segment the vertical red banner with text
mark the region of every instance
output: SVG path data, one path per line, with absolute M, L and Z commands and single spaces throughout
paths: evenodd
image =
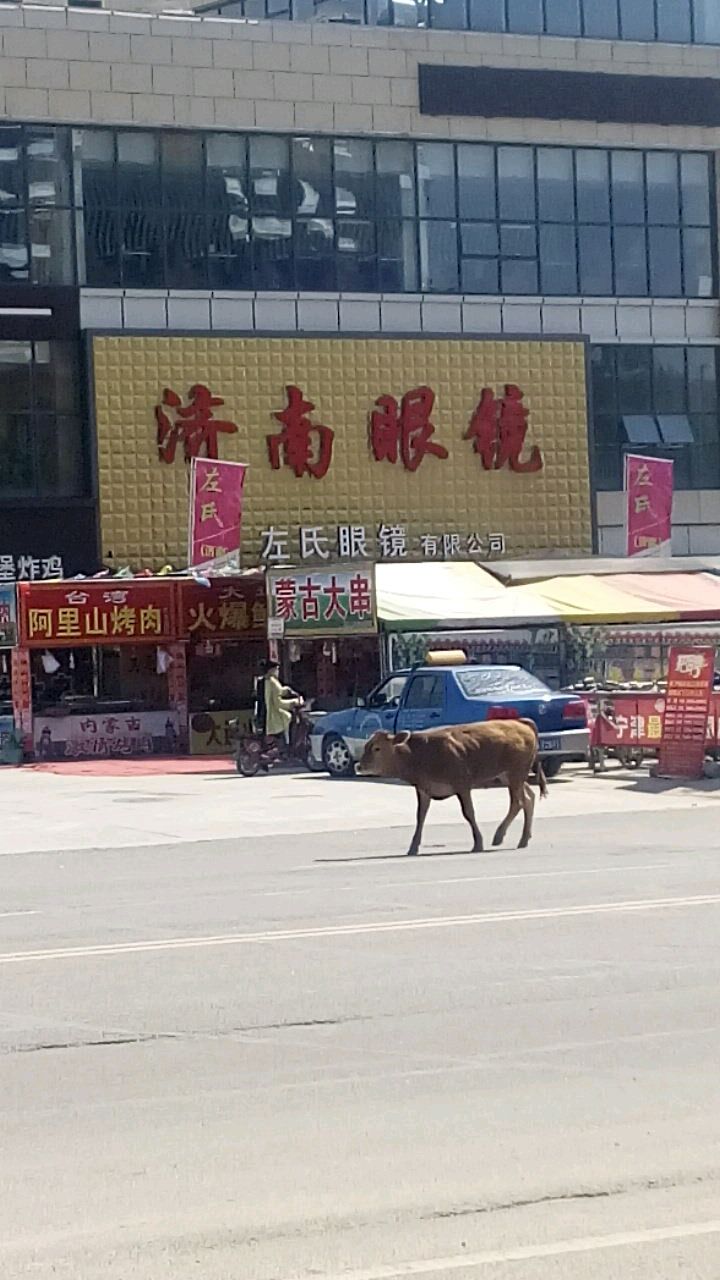
M 673 463 L 667 460 L 633 455 L 625 455 L 626 534 L 626 552 L 628 556 L 670 554 L 672 535 Z
M 714 678 L 715 648 L 674 647 L 670 652 L 668 678 L 658 770 L 659 776 L 673 778 L 701 778 L 703 774 L 708 722 Z
M 188 556 L 190 566 L 204 564 L 239 551 L 245 476 L 247 468 L 245 464 L 198 457 L 192 459 L 190 486 L 189 541 Z

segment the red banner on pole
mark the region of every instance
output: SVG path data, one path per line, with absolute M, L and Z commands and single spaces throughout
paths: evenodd
M 661 459 L 631 455 L 625 455 L 626 532 L 626 552 L 628 556 L 670 554 L 672 535 L 673 462 Z
M 191 466 L 188 558 L 190 567 L 200 565 L 238 552 L 240 546 L 243 494 L 246 469 L 246 464 L 221 461 L 216 459 L 193 457 Z
M 670 652 L 668 677 L 663 724 L 663 734 L 659 757 L 658 776 L 672 778 L 699 778 L 703 776 L 708 721 L 714 678 L 715 652 L 713 648 L 674 647 Z

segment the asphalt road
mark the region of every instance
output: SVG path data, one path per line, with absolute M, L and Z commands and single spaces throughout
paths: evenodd
M 720 963 L 719 792 L 681 798 L 646 797 L 640 810 L 616 812 L 609 783 L 605 813 L 571 813 L 559 786 L 539 814 L 531 850 L 467 855 L 468 831 L 447 808 L 448 826 L 429 826 L 424 858 L 406 859 L 408 795 L 377 788 L 378 804 L 397 804 L 397 826 L 373 827 L 367 788 L 337 787 L 338 828 L 293 835 L 291 804 L 275 778 L 276 835 L 147 843 L 121 848 L 32 852 L 7 840 L 0 866 L 0 1274 L 6 1280 L 34 1277 L 80 1280 L 338 1280 L 571 1280 L 717 1280 L 720 1275 Z M 37 808 L 51 824 L 53 790 L 38 778 Z M 225 803 L 243 806 L 237 789 Z

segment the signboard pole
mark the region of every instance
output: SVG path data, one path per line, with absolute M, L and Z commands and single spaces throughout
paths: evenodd
M 672 647 L 670 655 L 662 738 L 657 773 L 658 777 L 698 779 L 703 776 L 707 734 L 716 655 L 714 648 Z

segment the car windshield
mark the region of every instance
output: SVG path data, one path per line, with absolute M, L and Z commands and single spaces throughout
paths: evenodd
M 401 697 L 407 680 L 407 674 L 396 675 L 391 677 L 375 689 L 368 697 L 367 704 L 370 707 L 383 705 Z
M 489 667 L 457 672 L 457 679 L 463 693 L 470 698 L 484 698 L 489 696 L 521 694 L 526 695 L 545 695 L 549 693 L 547 686 L 528 672 L 520 668 Z

